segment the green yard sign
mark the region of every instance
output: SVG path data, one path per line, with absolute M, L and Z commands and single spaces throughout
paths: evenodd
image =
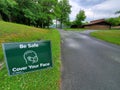
M 49 41 L 40 41 L 38 42 L 31 42 L 15 43 L 4 43 L 3 46 L 4 53 L 7 66 L 9 74 L 10 75 L 22 74 L 23 73 L 37 70 L 44 69 L 50 67 L 52 67 L 52 61 L 51 46 L 51 42 Z

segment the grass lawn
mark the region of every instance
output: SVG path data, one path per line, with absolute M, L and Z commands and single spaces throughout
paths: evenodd
M 87 30 L 89 29 L 79 28 L 66 28 L 63 30 L 68 31 L 82 31 Z
M 60 63 L 61 65 L 60 58 L 60 36 L 58 31 L 56 30 L 50 29 L 52 30 L 42 29 L 36 28 L 23 25 L 11 23 L 0 21 L 0 43 L 9 42 L 21 42 L 30 41 L 47 40 L 51 40 L 52 44 L 53 66 L 53 68 L 28 73 L 15 76 L 8 76 L 8 74 L 7 69 L 5 64 L 2 66 L 4 66 L 0 71 L 0 90 L 59 90 L 60 82 Z M 0 47 L 0 62 L 4 62 L 3 52 L 2 49 L 2 44 Z
M 95 37 L 99 39 L 101 39 L 108 42 L 115 44 L 120 45 L 120 30 L 109 30 L 105 31 L 101 31 L 93 32 L 92 31 L 91 36 Z

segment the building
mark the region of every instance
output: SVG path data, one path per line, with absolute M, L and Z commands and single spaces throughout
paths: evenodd
M 100 20 L 95 20 L 90 22 L 89 24 L 83 25 L 84 28 L 89 29 L 98 29 L 103 30 L 110 29 L 111 28 L 111 24 L 105 21 L 105 19 L 98 19 Z

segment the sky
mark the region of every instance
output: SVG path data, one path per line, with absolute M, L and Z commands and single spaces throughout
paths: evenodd
M 70 20 L 73 21 L 80 10 L 84 10 L 85 12 L 85 14 L 87 17 L 85 21 L 89 21 L 99 19 L 114 17 L 119 16 L 114 13 L 119 10 L 120 10 L 120 0 L 69 0 L 70 5 L 72 6 L 71 11 L 72 11 L 70 15 Z

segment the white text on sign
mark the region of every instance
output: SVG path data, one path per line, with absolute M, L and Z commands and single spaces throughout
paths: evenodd
M 31 48 L 39 47 L 39 44 L 35 43 L 30 44 L 29 42 L 29 44 L 25 45 L 27 44 L 20 44 L 19 47 L 20 49 Z
M 28 67 L 26 66 L 27 67 L 23 67 L 15 68 L 17 67 L 12 68 L 12 71 L 15 72 L 19 72 L 27 70 L 28 68 L 31 69 L 36 69 L 40 67 L 45 67 L 50 66 L 50 63 L 41 63 L 38 65 L 28 65 Z

